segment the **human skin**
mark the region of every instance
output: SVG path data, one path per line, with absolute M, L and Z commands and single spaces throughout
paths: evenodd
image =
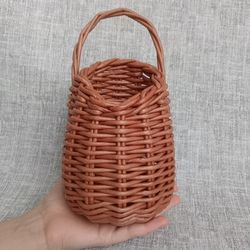
M 1 249 L 12 250 L 16 249 L 23 250 L 37 250 L 78 249 L 87 247 L 106 246 L 121 242 L 133 238 L 142 236 L 161 228 L 169 225 L 169 221 L 164 215 L 159 215 L 147 223 L 141 224 L 135 224 L 123 227 L 118 227 L 108 224 L 96 224 L 92 223 L 85 218 L 75 214 L 70 210 L 65 201 L 63 195 L 63 187 L 62 182 L 60 179 L 52 190 L 44 197 L 34 209 L 19 217 L 0 223 L 0 243 Z M 164 212 L 179 204 L 180 200 L 178 196 L 174 194 L 169 205 Z M 178 190 L 175 186 L 175 192 Z

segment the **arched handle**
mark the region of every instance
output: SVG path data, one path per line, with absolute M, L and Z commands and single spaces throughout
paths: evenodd
M 164 56 L 163 49 L 160 39 L 156 30 L 152 23 L 144 17 L 133 11 L 129 9 L 125 8 L 118 8 L 109 11 L 101 12 L 95 15 L 93 19 L 90 21 L 88 23 L 83 29 L 80 34 L 77 42 L 74 48 L 73 55 L 73 61 L 72 68 L 74 75 L 79 74 L 81 54 L 82 49 L 83 45 L 86 40 L 88 35 L 96 26 L 102 19 L 110 18 L 111 17 L 122 16 L 124 15 L 136 21 L 141 24 L 148 29 L 149 32 L 154 44 L 156 50 L 157 58 L 157 64 L 158 70 L 163 74 L 163 78 L 165 75 Z

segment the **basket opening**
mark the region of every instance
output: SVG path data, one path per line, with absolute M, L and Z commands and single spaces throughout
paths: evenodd
M 106 66 L 96 70 L 95 71 L 91 70 L 91 67 L 86 71 L 91 72 L 88 77 L 94 89 L 107 101 L 122 102 L 135 95 L 139 93 L 146 88 L 154 84 L 152 80 L 153 71 L 155 71 L 151 69 L 153 66 L 146 64 L 137 62 L 130 60 L 134 63 L 124 63 Z M 152 70 L 149 70 L 149 66 L 151 66 L 150 69 Z

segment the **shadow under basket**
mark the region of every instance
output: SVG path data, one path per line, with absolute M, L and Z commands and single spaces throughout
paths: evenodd
M 96 15 L 81 32 L 73 53 L 72 76 L 72 83 L 68 103 L 68 122 L 65 135 L 63 158 L 63 173 L 65 199 L 72 211 L 87 218 L 93 223 L 107 223 L 119 226 L 123 226 L 135 223 L 143 223 L 149 221 L 166 208 L 172 198 L 175 180 L 175 166 L 173 133 L 166 80 L 165 75 L 162 45 L 155 29 L 150 22 L 133 11 L 123 8 L 119 8 Z M 149 31 L 156 48 L 157 56 L 157 67 L 131 59 L 122 59 L 116 58 L 96 63 L 86 68 L 80 69 L 80 59 L 82 46 L 88 34 L 96 25 L 102 19 L 121 15 L 125 15 L 144 25 Z

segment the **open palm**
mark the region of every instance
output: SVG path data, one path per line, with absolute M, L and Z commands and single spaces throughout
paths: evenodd
M 135 224 L 123 227 L 118 227 L 108 224 L 96 224 L 92 223 L 82 216 L 76 215 L 70 210 L 65 201 L 63 195 L 63 188 L 62 181 L 60 180 L 50 192 L 42 201 L 40 205 L 42 208 L 45 227 L 45 231 L 48 247 L 52 249 L 62 249 L 79 248 L 110 245 L 116 243 L 132 238 L 145 235 L 160 228 L 168 225 L 169 221 L 163 216 L 159 215 L 147 223 L 141 224 Z M 178 196 L 174 195 L 169 205 L 165 211 L 178 204 L 180 201 Z

